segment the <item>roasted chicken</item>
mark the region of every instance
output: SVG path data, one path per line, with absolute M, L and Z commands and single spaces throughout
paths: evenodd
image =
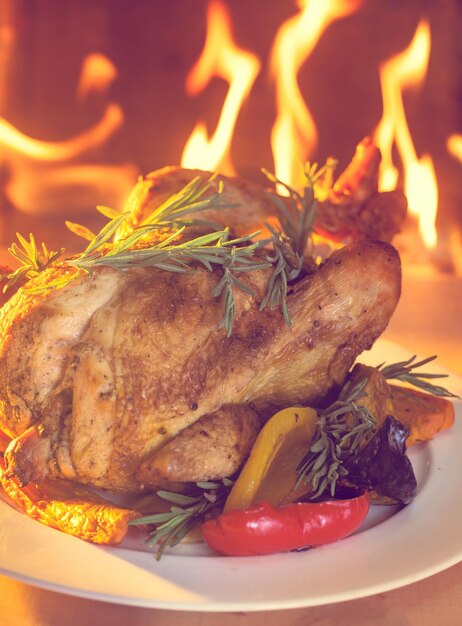
M 8 473 L 23 484 L 58 477 L 112 491 L 137 492 L 169 483 L 214 479 L 233 474 L 244 461 L 263 420 L 277 409 L 297 403 L 319 405 L 338 389 L 358 354 L 370 347 L 386 326 L 399 299 L 401 274 L 398 253 L 387 243 L 363 241 L 335 251 L 321 267 L 292 285 L 286 298 L 293 324 L 288 327 L 279 308 L 259 310 L 270 270 L 251 271 L 242 278 L 257 296 L 236 290 L 236 317 L 230 338 L 222 327 L 222 302 L 211 294 L 220 278 L 220 270 L 209 271 L 200 267 L 184 275 L 142 266 L 120 271 L 102 266 L 92 274 L 82 273 L 62 289 L 42 289 L 66 273 L 76 271 L 63 264 L 54 264 L 18 291 L 0 310 L 0 425 L 13 440 L 4 454 Z
M 352 161 L 332 186 L 328 184 L 320 189 L 316 215 L 316 230 L 332 239 L 349 242 L 362 239 L 379 240 L 390 242 L 400 230 L 406 216 L 407 202 L 403 193 L 399 190 L 383 193 L 378 192 L 378 173 L 381 160 L 380 150 L 367 137 L 357 147 Z M 261 229 L 266 236 L 265 223 L 277 223 L 278 208 L 265 188 L 253 182 L 240 178 L 232 178 L 219 175 L 211 186 L 209 194 L 216 193 L 219 184 L 223 181 L 226 192 L 226 206 L 201 212 L 200 217 L 213 221 L 223 227 L 228 227 L 240 237 Z M 194 178 L 199 177 L 205 180 L 211 176 L 209 172 L 173 167 L 167 167 L 150 173 L 138 182 L 128 199 L 125 208 L 131 215 L 119 231 L 119 238 L 125 236 L 166 200 Z

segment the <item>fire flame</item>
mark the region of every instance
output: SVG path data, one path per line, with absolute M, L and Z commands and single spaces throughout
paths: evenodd
M 4 119 L 0 117 L 0 147 L 2 154 L 2 165 L 8 173 L 7 181 L 3 190 L 10 202 L 18 209 L 27 213 L 50 213 L 62 210 L 63 205 L 69 205 L 69 210 L 87 209 L 96 205 L 103 196 L 114 206 L 120 205 L 132 186 L 137 173 L 132 165 L 87 164 L 85 160 L 91 152 L 106 144 L 122 125 L 124 120 L 123 111 L 117 103 L 109 102 L 105 106 L 99 121 L 91 127 L 67 140 L 56 142 L 43 141 L 27 136 Z M 116 76 L 116 70 L 110 61 L 101 55 L 93 54 L 84 60 L 77 94 L 84 98 L 92 92 L 105 90 Z
M 82 66 L 79 84 L 77 90 L 78 96 L 83 99 L 91 92 L 106 92 L 113 81 L 117 78 L 118 72 L 114 64 L 105 56 L 99 53 L 91 53 L 85 58 Z
M 430 248 L 436 246 L 437 238 L 435 224 L 438 202 L 438 189 L 432 158 L 426 154 L 418 158 L 406 118 L 402 94 L 408 88 L 422 84 L 426 75 L 431 46 L 431 37 L 429 23 L 425 20 L 420 21 L 412 41 L 406 50 L 381 65 L 380 69 L 383 103 L 383 115 L 374 135 L 374 140 L 380 148 L 383 158 L 380 172 L 379 185 L 381 191 L 394 189 L 398 181 L 398 171 L 393 162 L 392 150 L 395 144 L 402 163 L 404 175 L 404 190 L 408 200 L 410 212 L 418 217 L 420 233 L 425 244 Z
M 0 23 L 0 109 L 1 111 L 6 100 L 7 92 L 7 88 L 10 76 L 8 71 L 10 59 L 11 58 L 16 41 L 16 34 L 14 29 L 10 24 L 4 23 Z M 13 10 L 12 6 L 9 10 Z
M 313 153 L 317 145 L 317 131 L 315 123 L 300 91 L 297 81 L 297 75 L 302 65 L 311 54 L 324 32 L 332 22 L 352 14 L 361 6 L 363 0 L 299 0 L 300 12 L 281 25 L 276 35 L 271 54 L 271 72 L 276 84 L 277 117 L 271 135 L 271 142 L 277 177 L 295 188 L 300 186 L 301 163 L 305 162 Z
M 448 139 L 446 145 L 448 150 L 450 154 L 462 163 L 462 135 L 458 134 L 452 134 Z
M 229 16 L 224 5 L 218 1 L 212 1 L 208 6 L 206 40 L 202 54 L 188 75 L 186 83 L 186 90 L 189 95 L 196 95 L 208 85 L 213 76 L 217 76 L 229 82 L 229 88 L 215 132 L 210 140 L 204 122 L 198 122 L 185 146 L 181 162 L 182 166 L 217 171 L 230 175 L 234 174 L 230 153 L 231 142 L 238 115 L 243 102 L 248 94 L 260 69 L 260 63 L 256 56 L 237 47 L 233 40 Z
M 0 146 L 5 150 L 33 159 L 50 162 L 61 162 L 74 159 L 84 153 L 97 147 L 106 141 L 123 123 L 123 112 L 117 104 L 111 104 L 107 108 L 99 122 L 89 129 L 67 140 L 59 142 L 50 142 L 34 139 L 24 134 L 4 119 L 0 118 Z

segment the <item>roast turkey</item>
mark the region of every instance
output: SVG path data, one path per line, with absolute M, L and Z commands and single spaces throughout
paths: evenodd
M 200 267 L 182 275 L 154 268 L 134 267 L 121 271 L 101 266 L 92 275 L 82 273 L 62 289 L 44 289 L 64 273 L 76 271 L 65 264 L 55 264 L 20 289 L 0 310 L 0 426 L 13 440 L 5 454 L 7 471 L 25 484 L 56 476 L 110 491 L 137 492 L 172 483 L 214 479 L 232 475 L 244 461 L 263 421 L 278 408 L 300 403 L 319 405 L 338 389 L 358 354 L 370 347 L 386 327 L 399 299 L 401 278 L 399 255 L 391 245 L 381 242 L 361 241 L 336 251 L 318 269 L 292 286 L 286 299 L 293 324 L 288 326 L 279 308 L 260 310 L 270 270 L 263 269 L 244 275 L 255 296 L 236 289 L 236 317 L 230 338 L 222 326 L 222 301 L 212 295 L 221 273 Z

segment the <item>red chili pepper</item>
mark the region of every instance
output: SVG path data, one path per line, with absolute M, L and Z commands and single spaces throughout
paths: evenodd
M 244 556 L 270 554 L 326 544 L 343 538 L 354 532 L 366 518 L 369 508 L 369 495 L 365 493 L 355 498 L 314 503 L 295 503 L 275 508 L 267 502 L 262 502 L 246 509 L 234 510 L 222 514 L 202 524 L 201 531 L 204 539 L 210 547 L 220 553 L 231 556 Z

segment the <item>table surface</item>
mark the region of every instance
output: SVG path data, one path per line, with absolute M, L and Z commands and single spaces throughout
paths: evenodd
M 437 575 L 400 589 L 366 598 L 327 606 L 283 611 L 248 613 L 195 613 L 138 608 L 82 599 L 39 589 L 5 577 L 0 577 L 0 624 L 20 624 L 24 626 L 86 626 L 98 623 L 116 626 L 128 623 L 132 626 L 161 624 L 165 626 L 211 626 L 217 624 L 232 626 L 239 624 L 274 626 L 278 625 L 355 626 L 369 625 L 380 626 L 425 626 L 439 623 L 445 626 L 460 625 L 462 613 L 462 563 Z M 439 363 L 462 376 L 462 330 L 460 322 L 462 318 L 462 279 L 448 276 L 438 276 L 418 271 L 409 270 L 404 273 L 403 295 L 395 315 L 384 336 L 423 356 L 438 353 Z

